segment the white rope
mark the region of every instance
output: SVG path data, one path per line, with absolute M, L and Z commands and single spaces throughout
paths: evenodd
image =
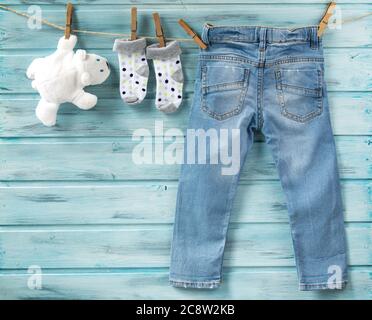
M 65 27 L 56 24 L 49 21 L 45 19 L 40 19 L 32 16 L 23 12 L 18 11 L 9 7 L 0 4 L 0 8 L 6 11 L 11 12 L 15 14 L 23 17 L 28 18 L 41 23 L 49 26 L 56 29 L 63 31 L 65 30 Z M 86 30 L 72 29 L 71 32 L 74 33 L 79 33 L 84 34 L 101 36 L 118 37 L 130 37 L 130 35 L 128 34 L 119 33 L 99 32 Z M 172 40 L 192 42 L 193 40 L 194 39 L 184 38 L 169 38 L 167 37 L 168 40 Z M 139 38 L 154 39 L 158 39 L 154 36 L 139 36 Z
M 17 15 L 27 18 L 31 19 L 59 30 L 64 31 L 65 27 L 56 24 L 49 21 L 45 19 L 39 19 L 23 12 L 18 11 L 9 7 L 0 4 L 0 8 L 6 11 L 11 12 Z M 72 32 L 75 33 L 79 33 L 84 34 L 101 36 L 118 37 L 125 37 L 129 38 L 131 36 L 128 34 L 116 33 L 104 32 L 100 32 L 85 30 L 73 29 Z M 347 19 L 342 21 L 342 24 L 345 24 L 360 20 L 368 16 L 372 15 L 372 12 L 371 12 L 364 15 L 353 18 Z M 186 38 L 166 38 L 170 40 L 175 40 L 183 42 L 191 42 L 195 40 Z M 139 36 L 139 38 L 154 39 L 158 39 L 153 36 Z

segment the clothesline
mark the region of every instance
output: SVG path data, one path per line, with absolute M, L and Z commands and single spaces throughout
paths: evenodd
M 40 19 L 23 12 L 19 11 L 3 5 L 0 5 L 0 8 L 6 11 L 11 12 L 15 14 L 41 23 L 49 26 L 56 29 L 63 31 L 65 30 L 65 27 L 51 22 L 45 19 Z M 72 33 L 78 33 L 92 35 L 100 36 L 115 37 L 130 37 L 130 34 L 119 33 L 103 32 L 84 30 L 76 29 L 72 29 Z M 372 12 L 371 12 L 364 15 L 353 18 L 343 20 L 341 25 L 345 24 L 360 20 L 368 16 L 372 15 Z M 193 42 L 193 39 L 187 38 L 171 38 L 170 36 L 169 40 L 175 40 L 183 42 Z M 139 38 L 154 39 L 158 39 L 154 36 L 139 36 Z
M 49 26 L 56 29 L 63 31 L 65 30 L 65 27 L 51 22 L 45 19 L 40 19 L 23 12 L 19 11 L 3 5 L 0 5 L 0 8 L 6 11 L 11 12 L 19 16 L 25 17 Z M 72 33 L 77 33 L 93 35 L 101 36 L 116 37 L 130 37 L 130 34 L 120 33 L 101 32 L 85 30 L 76 29 L 72 29 Z M 168 40 L 173 40 L 189 42 L 193 42 L 193 39 L 187 38 L 175 38 L 167 37 Z M 158 39 L 154 36 L 139 36 L 139 38 L 154 39 Z

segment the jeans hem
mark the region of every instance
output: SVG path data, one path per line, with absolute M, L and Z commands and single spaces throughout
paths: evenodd
M 187 288 L 206 289 L 213 289 L 218 288 L 221 282 L 218 278 L 218 280 L 195 281 L 180 280 L 170 279 L 169 281 L 170 285 L 175 286 L 173 287 Z
M 302 291 L 324 290 L 341 290 L 345 288 L 347 283 L 347 280 L 344 280 L 344 281 L 328 283 L 329 282 L 313 283 L 300 283 L 299 286 L 299 290 Z

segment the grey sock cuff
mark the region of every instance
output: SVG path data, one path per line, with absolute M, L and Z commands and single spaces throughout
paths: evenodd
M 177 41 L 172 41 L 168 43 L 166 43 L 166 47 L 159 47 L 159 44 L 155 44 L 148 46 L 146 51 L 146 55 L 148 59 L 168 59 L 176 57 L 180 55 L 181 53 L 181 49 Z
M 120 39 L 116 39 L 114 43 L 113 50 L 113 51 L 120 52 L 131 53 L 141 51 L 146 47 L 146 40 L 145 38 L 141 38 L 139 39 L 134 40 Z

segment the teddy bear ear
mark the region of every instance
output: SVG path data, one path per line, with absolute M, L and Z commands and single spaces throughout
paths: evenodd
M 91 78 L 89 73 L 87 72 L 83 72 L 81 76 L 81 81 L 84 86 L 86 86 L 90 85 L 91 79 L 89 78 Z
M 87 56 L 87 54 L 85 50 L 80 49 L 76 51 L 76 55 L 82 60 L 85 60 Z

